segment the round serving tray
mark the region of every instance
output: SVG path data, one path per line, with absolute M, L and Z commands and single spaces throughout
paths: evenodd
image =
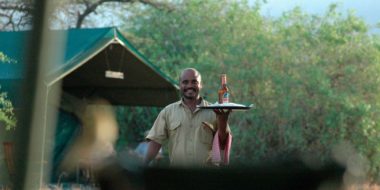
M 223 109 L 240 110 L 248 110 L 252 108 L 253 108 L 253 104 L 247 105 L 240 104 L 234 103 L 226 103 L 222 104 L 214 103 L 216 104 L 212 104 L 205 106 L 197 106 L 198 108 L 203 109 Z

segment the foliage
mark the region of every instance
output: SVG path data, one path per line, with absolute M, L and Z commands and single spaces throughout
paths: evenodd
M 1 91 L 1 85 L 0 88 L 0 124 L 4 124 L 7 131 L 15 127 L 16 125 L 16 118 L 14 114 L 12 102 L 7 98 L 7 93 Z M 4 54 L 5 53 L 0 52 L 0 64 L 15 63 L 17 62 L 13 59 Z
M 11 101 L 7 99 L 7 93 L 5 92 L 1 92 L 0 90 L 0 124 L 4 124 L 6 130 L 10 130 L 16 127 L 16 118 L 14 114 L 14 111 L 13 106 Z M 1 87 L 0 89 L 1 91 Z
M 4 54 L 5 53 L 0 52 L 0 62 L 5 63 L 16 63 L 16 60 L 13 59 Z
M 368 34 L 366 23 L 351 12 L 343 14 L 336 11 L 337 5 L 332 4 L 323 16 L 306 14 L 298 8 L 285 13 L 280 18 L 266 18 L 260 15 L 260 4 L 250 5 L 243 1 L 206 1 L 193 0 L 178 2 L 176 10 L 164 11 L 147 8 L 133 13 L 126 28 L 133 41 L 143 53 L 173 78 L 177 78 L 180 68 L 195 67 L 203 73 L 204 95 L 211 101 L 216 101 L 219 73 L 227 73 L 232 93 L 233 102 L 247 102 L 256 104 L 254 110 L 242 113 L 234 113 L 230 121 L 234 135 L 234 142 L 232 156 L 233 163 L 244 165 L 270 159 L 300 157 L 313 157 L 324 163 L 331 161 L 331 151 L 333 146 L 343 141 L 347 141 L 354 145 L 357 152 L 368 159 L 371 165 L 368 174 L 374 178 L 379 174 L 380 164 L 380 156 L 377 152 L 380 146 L 379 135 L 379 126 L 380 58 L 379 37 Z
M 128 107 L 120 106 L 116 108 L 117 120 L 119 124 L 119 138 L 116 144 L 116 149 L 120 151 L 126 147 L 134 148 L 139 142 L 144 141 L 145 135 L 145 131 L 151 128 L 152 124 L 154 121 L 160 110 L 160 108 L 154 107 Z

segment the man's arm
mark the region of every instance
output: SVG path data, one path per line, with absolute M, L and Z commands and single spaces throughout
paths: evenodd
M 227 134 L 228 136 L 229 131 L 227 130 L 228 118 L 231 111 L 231 110 L 226 111 L 226 112 L 222 110 L 214 110 L 217 116 L 218 128 L 218 133 L 220 145 L 220 146 L 223 150 L 226 144 Z
M 161 148 L 161 144 L 158 143 L 152 140 L 150 141 L 149 141 L 148 145 L 148 149 L 146 154 L 144 158 L 144 164 L 147 165 L 156 157 L 158 153 Z

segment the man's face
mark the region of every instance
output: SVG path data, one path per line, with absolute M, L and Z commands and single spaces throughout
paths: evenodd
M 186 99 L 192 100 L 193 99 L 197 99 L 199 96 L 199 91 L 200 91 L 202 87 L 201 83 L 201 79 L 200 74 L 192 70 L 187 70 L 183 72 L 180 79 L 180 86 L 181 96 Z

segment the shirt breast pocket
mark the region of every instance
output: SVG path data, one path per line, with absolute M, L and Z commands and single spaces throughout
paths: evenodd
M 171 122 L 168 127 L 169 138 L 170 138 L 174 139 L 178 131 L 181 124 L 181 123 L 177 121 L 175 122 Z

